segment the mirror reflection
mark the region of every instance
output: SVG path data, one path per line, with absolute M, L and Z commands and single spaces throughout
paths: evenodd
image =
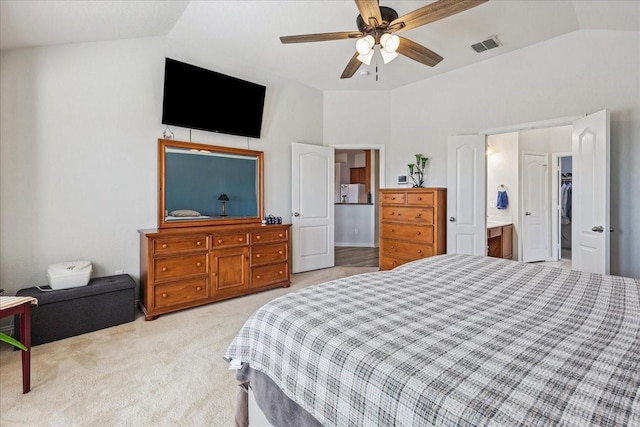
M 174 225 L 204 221 L 220 221 L 235 222 L 261 218 L 261 152 L 176 142 L 172 144 L 167 142 L 162 145 L 161 168 L 164 179 L 164 191 L 159 195 L 163 201 L 161 223 L 166 226 L 170 224 Z

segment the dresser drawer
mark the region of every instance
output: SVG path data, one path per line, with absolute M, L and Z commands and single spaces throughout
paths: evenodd
M 434 252 L 433 246 L 429 244 L 424 244 L 388 239 L 381 239 L 380 244 L 380 249 L 381 253 L 394 257 L 399 257 L 412 260 L 433 256 Z
M 426 192 L 422 193 L 409 193 L 407 196 L 407 205 L 434 206 L 435 202 L 435 194 L 432 192 Z
M 193 255 L 176 257 L 154 259 L 153 264 L 154 281 L 163 280 L 185 276 L 200 274 L 203 274 L 207 272 L 207 253 Z
M 276 243 L 278 244 L 260 245 L 252 246 L 251 251 L 251 264 L 254 265 L 269 263 L 288 260 L 287 245 L 286 243 Z
M 380 255 L 379 260 L 379 270 L 382 271 L 386 270 L 390 270 L 398 266 L 408 262 L 407 260 L 385 255 Z
M 273 242 L 280 241 L 288 241 L 288 229 L 278 229 L 276 230 L 267 230 L 255 231 L 251 233 L 252 244 L 253 243 Z
M 487 230 L 488 238 L 497 237 L 502 235 L 502 227 L 492 227 L 494 228 L 490 228 Z
M 428 225 L 417 227 L 415 225 L 388 223 L 382 223 L 382 236 L 394 239 L 404 239 L 424 243 L 434 243 L 434 231 L 433 226 Z
M 382 219 L 387 220 L 410 222 L 416 224 L 433 224 L 434 214 L 432 207 L 406 207 L 384 206 L 382 208 Z
M 280 282 L 289 281 L 289 276 L 288 263 L 282 263 L 278 264 L 252 268 L 251 275 L 251 288 L 257 288 Z
M 404 205 L 406 202 L 406 192 L 386 192 L 382 194 L 382 198 L 381 203 L 389 205 L 393 204 L 396 205 Z
M 157 255 L 162 254 L 176 253 L 200 250 L 208 250 L 208 240 L 206 235 L 200 235 L 198 236 L 194 236 L 170 238 L 159 238 L 153 240 L 153 253 Z
M 246 245 L 248 244 L 248 233 L 242 233 L 228 234 L 212 235 L 212 247 L 217 248 L 233 246 Z
M 208 298 L 208 282 L 207 278 L 199 278 L 201 279 L 183 280 L 176 282 L 154 285 L 154 308 L 158 309 L 171 306 L 183 304 L 187 304 L 193 301 Z

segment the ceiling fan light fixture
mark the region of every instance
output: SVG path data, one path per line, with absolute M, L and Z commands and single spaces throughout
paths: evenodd
M 390 62 L 398 56 L 398 52 L 389 52 L 384 48 L 380 48 L 380 53 L 383 59 L 384 64 L 386 64 Z
M 372 35 L 368 35 L 362 38 L 361 38 L 356 41 L 356 49 L 359 54 L 364 56 L 365 55 L 372 51 L 373 47 L 375 44 L 375 40 Z
M 380 39 L 380 43 L 384 50 L 389 53 L 394 53 L 399 46 L 400 40 L 398 36 L 394 34 L 384 33 Z
M 368 53 L 364 54 L 359 54 L 357 57 L 358 60 L 363 63 L 367 65 L 370 65 L 372 59 L 374 54 L 374 50 L 372 49 L 370 49 Z

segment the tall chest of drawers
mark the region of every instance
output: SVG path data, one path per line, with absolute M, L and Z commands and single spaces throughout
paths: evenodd
M 289 234 L 290 224 L 276 225 L 249 224 L 210 227 L 199 227 L 164 230 L 140 230 L 140 271 L 140 306 L 147 320 L 153 320 L 159 315 L 280 286 L 287 288 L 290 284 L 289 259 Z
M 389 270 L 410 261 L 435 255 L 444 254 L 446 250 L 446 188 L 418 188 L 402 189 L 379 189 L 380 211 L 380 235 L 379 270 Z

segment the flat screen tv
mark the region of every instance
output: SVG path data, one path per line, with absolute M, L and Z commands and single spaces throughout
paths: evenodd
M 163 124 L 260 139 L 266 87 L 261 85 L 172 59 L 166 57 L 165 66 L 162 120 Z

